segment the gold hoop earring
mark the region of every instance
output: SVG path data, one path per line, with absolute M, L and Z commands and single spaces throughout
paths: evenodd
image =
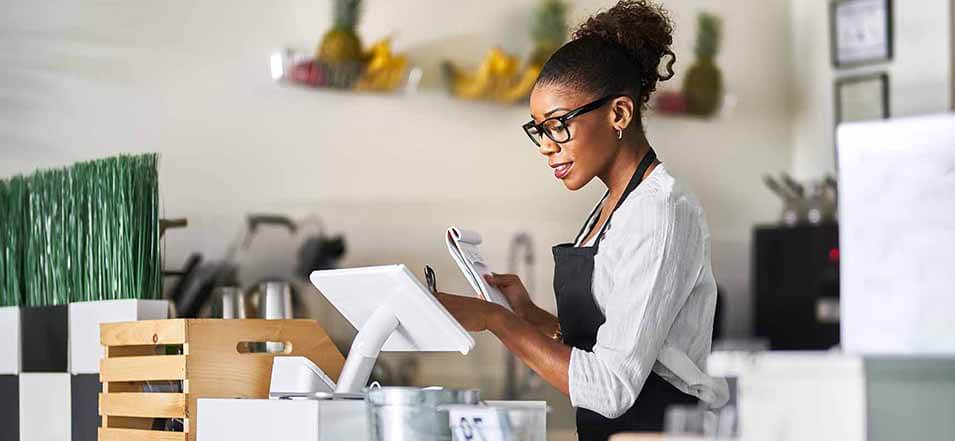
M 622 139 L 622 129 L 617 129 L 618 140 Z

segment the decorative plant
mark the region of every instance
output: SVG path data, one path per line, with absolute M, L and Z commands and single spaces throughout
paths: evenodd
M 27 240 L 24 264 L 25 296 L 25 306 L 38 306 L 57 305 L 69 303 L 70 289 L 69 279 L 71 270 L 76 270 L 71 266 L 67 243 L 74 239 L 75 233 L 71 224 L 70 205 L 72 192 L 69 172 L 65 169 L 39 171 L 30 176 L 28 183 L 29 190 L 27 212 Z
M 69 242 L 71 259 L 80 271 L 73 273 L 71 301 L 81 301 L 132 298 L 152 299 L 161 297 L 161 277 L 158 196 L 158 157 L 154 154 L 137 156 L 123 156 L 76 164 L 71 170 L 74 188 L 75 239 Z
M 718 16 L 707 13 L 701 13 L 698 18 L 698 31 L 695 52 L 697 59 L 688 71 L 683 88 L 688 113 L 701 116 L 708 116 L 713 114 L 721 104 L 723 92 L 722 75 L 715 62 L 715 58 L 718 53 L 722 36 L 722 21 Z
M 20 218 L 25 225 L 22 247 L 23 303 L 28 306 L 56 305 L 76 301 L 134 298 L 151 299 L 161 297 L 161 268 L 160 264 L 157 155 L 149 154 L 138 156 L 122 156 L 77 164 L 68 169 L 38 171 L 25 180 L 20 204 L 23 212 Z M 12 209 L 4 210 L 6 218 L 17 215 Z
M 23 278 L 24 222 L 24 210 L 26 206 L 27 186 L 25 179 L 19 176 L 6 181 L 0 181 L 0 307 L 7 306 L 16 306 L 22 303 L 23 289 Z

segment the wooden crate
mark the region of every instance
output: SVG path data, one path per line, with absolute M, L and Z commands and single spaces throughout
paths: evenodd
M 196 441 L 197 398 L 264 398 L 268 396 L 273 356 L 278 355 L 300 355 L 310 359 L 336 381 L 344 363 L 344 359 L 319 323 L 309 320 L 269 320 L 173 319 L 101 324 L 100 337 L 106 353 L 100 364 L 100 380 L 104 386 L 99 397 L 99 413 L 103 419 L 98 434 L 98 441 Z M 181 393 L 143 392 L 145 383 L 168 381 L 181 381 Z M 184 432 L 151 430 L 155 418 L 183 418 Z M 284 351 L 278 354 L 247 351 L 250 342 L 281 342 L 285 344 Z M 181 355 L 156 355 L 170 353 L 181 352 Z

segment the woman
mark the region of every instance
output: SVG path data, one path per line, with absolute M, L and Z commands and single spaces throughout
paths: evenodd
M 570 399 L 577 412 L 578 433 L 581 440 L 602 440 L 621 431 L 661 431 L 666 406 L 701 401 L 714 408 L 725 403 L 728 394 L 725 382 L 704 374 L 705 361 L 710 349 L 717 290 L 710 264 L 709 235 L 700 203 L 661 165 L 646 138 L 640 115 L 658 83 L 673 76 L 672 27 L 666 11 L 647 0 L 620 1 L 614 8 L 590 17 L 545 64 L 530 97 L 531 120 L 523 128 L 554 170 L 554 174 L 569 190 L 578 190 L 597 177 L 608 187 L 573 243 L 554 246 L 557 318 L 533 304 L 520 279 L 513 275 L 495 275 L 487 279 L 507 296 L 514 313 L 492 302 L 440 293 L 440 301 L 471 332 L 490 330 L 514 354 Z M 665 75 L 657 71 L 664 57 L 668 61 Z

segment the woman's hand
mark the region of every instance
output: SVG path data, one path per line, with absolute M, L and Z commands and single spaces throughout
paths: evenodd
M 552 336 L 560 328 L 556 317 L 535 305 L 532 301 L 527 291 L 519 277 L 513 274 L 494 274 L 485 278 L 488 283 L 498 288 L 507 299 L 514 313 L 519 317 L 534 325 L 543 335 Z
M 525 287 L 519 277 L 513 274 L 496 274 L 485 276 L 485 280 L 491 285 L 499 289 L 507 299 L 512 309 L 520 317 L 527 319 L 529 314 L 535 307 Z
M 540 375 L 550 384 L 566 395 L 570 393 L 568 376 L 571 353 L 570 347 L 552 339 L 540 331 L 539 327 L 502 306 L 479 298 L 459 296 L 438 292 L 435 296 L 460 324 L 469 332 L 491 331 L 501 340 L 508 349 Z M 529 298 L 516 276 L 512 276 L 507 285 L 512 290 L 520 289 L 524 298 L 530 303 Z M 556 318 L 548 315 L 547 321 L 556 325 Z M 511 291 L 518 293 L 516 297 L 519 301 L 521 292 Z M 539 311 L 544 312 L 538 308 L 533 308 Z
M 476 298 L 453 295 L 439 292 L 436 297 L 458 322 L 469 332 L 480 332 L 488 329 L 488 322 L 494 314 L 509 313 L 506 309 L 501 306 L 491 302 Z

